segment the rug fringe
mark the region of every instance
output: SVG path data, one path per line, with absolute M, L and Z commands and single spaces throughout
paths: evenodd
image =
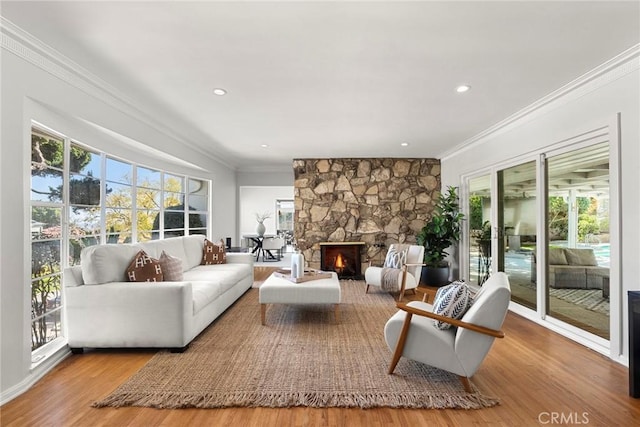
M 191 396 L 180 393 L 115 393 L 102 400 L 91 404 L 94 408 L 132 406 L 151 407 L 163 409 L 198 408 L 253 407 L 268 407 L 277 408 L 301 406 L 305 407 L 324 408 L 329 407 L 360 408 L 364 409 L 378 407 L 426 409 L 442 409 L 446 408 L 465 409 L 477 409 L 491 407 L 499 404 L 499 399 L 483 396 L 478 393 L 474 393 L 458 395 L 430 395 L 426 393 L 404 393 L 400 394 L 382 393 L 373 393 L 273 392 L 239 392 L 223 394 L 204 394 Z

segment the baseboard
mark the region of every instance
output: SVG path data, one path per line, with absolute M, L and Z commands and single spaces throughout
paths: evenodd
M 34 368 L 30 370 L 30 373 L 19 383 L 6 390 L 2 390 L 0 393 L 0 406 L 5 404 L 27 391 L 36 383 L 48 373 L 63 360 L 71 354 L 69 349 L 65 344 L 65 346 L 53 354 Z

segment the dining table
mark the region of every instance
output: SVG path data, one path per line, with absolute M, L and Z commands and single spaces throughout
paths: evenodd
M 261 252 L 264 260 L 265 253 L 271 258 L 275 259 L 275 256 L 269 251 L 263 249 L 263 242 L 265 238 L 271 238 L 278 237 L 275 235 L 270 235 L 264 234 L 266 235 L 250 234 L 243 234 L 242 238 L 252 242 L 253 246 L 251 253 L 256 255 L 256 261 L 259 259 Z

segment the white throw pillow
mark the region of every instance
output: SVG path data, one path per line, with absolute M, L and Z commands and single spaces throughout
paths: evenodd
M 456 319 L 461 319 L 464 315 L 470 306 L 472 301 L 470 289 L 465 282 L 455 282 L 441 288 L 437 291 L 434 299 L 433 312 L 436 314 Z M 433 325 L 438 329 L 445 330 L 451 328 L 452 324 L 436 320 Z
M 403 267 L 403 265 L 406 263 L 407 249 L 399 251 L 394 247 L 389 249 L 389 250 L 386 256 L 385 261 L 383 267 L 399 269 Z

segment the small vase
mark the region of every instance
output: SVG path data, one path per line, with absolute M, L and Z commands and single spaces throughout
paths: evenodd
M 265 233 L 266 229 L 265 225 L 261 222 L 259 222 L 257 226 L 256 231 L 259 237 L 263 237 Z

